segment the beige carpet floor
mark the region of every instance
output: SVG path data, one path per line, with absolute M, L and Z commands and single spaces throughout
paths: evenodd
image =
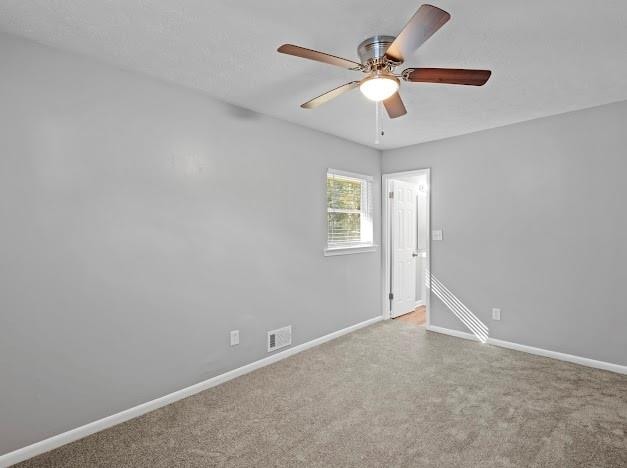
M 627 376 L 620 375 L 432 333 L 407 322 L 388 321 L 366 328 L 110 429 L 65 446 L 21 464 L 25 467 L 203 467 L 207 466 L 244 467 L 310 466 L 315 467 L 627 467 Z

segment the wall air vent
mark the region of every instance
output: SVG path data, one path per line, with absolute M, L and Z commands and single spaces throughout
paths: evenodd
M 267 336 L 268 352 L 269 352 L 291 345 L 292 341 L 292 333 L 291 326 L 287 326 L 282 328 L 274 330 L 268 332 Z

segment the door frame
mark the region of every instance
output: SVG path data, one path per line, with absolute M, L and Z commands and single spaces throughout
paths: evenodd
M 382 174 L 381 196 L 382 194 L 382 224 L 381 222 L 382 230 L 381 234 L 382 244 L 382 316 L 383 320 L 387 320 L 391 318 L 391 314 L 389 297 L 390 285 L 390 263 L 391 259 L 390 230 L 391 219 L 390 214 L 390 201 L 389 194 L 391 181 L 400 177 L 426 175 L 428 188 L 427 193 L 426 207 L 427 211 L 426 216 L 427 221 L 426 258 L 426 270 L 431 271 L 431 196 L 431 168 L 424 168 L 407 171 L 387 173 Z M 425 304 L 426 312 L 426 327 L 430 326 L 430 305 L 431 299 L 430 276 L 425 280 L 427 280 Z M 418 223 L 418 215 L 416 218 Z

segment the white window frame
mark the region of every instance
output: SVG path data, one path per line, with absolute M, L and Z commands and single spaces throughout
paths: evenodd
M 374 180 L 372 176 L 344 171 L 328 168 L 325 177 L 325 191 L 329 176 L 338 176 L 344 178 L 356 180 L 361 182 L 362 191 L 361 195 L 360 226 L 361 240 L 356 242 L 344 245 L 328 245 L 328 221 L 327 224 L 327 245 L 324 251 L 324 256 L 342 255 L 377 251 L 374 242 L 374 203 L 373 184 Z M 329 210 L 327 205 L 326 209 L 328 216 Z

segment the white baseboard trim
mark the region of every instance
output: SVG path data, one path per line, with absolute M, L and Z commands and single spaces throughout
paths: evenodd
M 488 337 L 487 343 L 492 345 L 559 360 L 613 372 L 625 375 L 627 374 L 627 366 L 611 363 L 563 353 L 501 340 Z M 427 325 L 427 330 L 456 337 L 475 341 L 479 341 L 474 335 L 469 333 L 437 326 Z
M 431 331 L 456 337 L 474 341 L 479 341 L 477 337 L 474 335 L 466 332 L 460 331 L 454 329 L 450 329 L 433 325 L 427 325 L 425 328 L 429 331 Z
M 0 456 L 0 467 L 7 467 L 41 454 L 139 416 L 228 381 L 326 342 L 381 321 L 382 317 L 378 316 L 323 336 L 280 352 L 201 382 L 139 405 L 68 431 L 5 454 Z

